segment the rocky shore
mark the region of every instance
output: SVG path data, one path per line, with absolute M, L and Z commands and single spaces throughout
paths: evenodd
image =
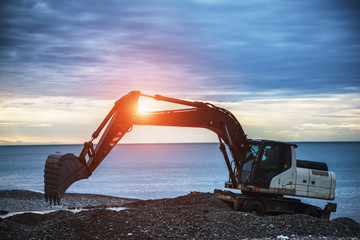
M 187 195 L 169 199 L 149 200 L 142 200 L 87 194 L 65 194 L 61 206 L 50 207 L 43 199 L 43 194 L 27 191 L 13 190 L 15 191 L 0 191 L 0 233 L 1 239 L 243 239 L 247 238 L 276 239 L 360 239 L 360 224 L 349 218 L 339 218 L 331 220 L 318 219 L 305 215 L 287 215 L 262 217 L 247 213 L 233 211 L 227 204 L 216 198 L 210 193 L 191 193 Z M 41 211 L 55 211 L 47 214 L 31 213 L 28 211 Z M 67 211 L 81 208 L 85 211 Z M 11 216 L 15 212 L 26 212 Z

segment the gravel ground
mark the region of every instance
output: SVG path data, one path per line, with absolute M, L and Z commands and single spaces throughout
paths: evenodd
M 53 210 L 85 208 L 102 208 L 106 206 L 109 207 L 117 207 L 121 206 L 126 203 L 133 201 L 138 199 L 123 198 L 101 195 L 91 194 L 87 194 L 65 193 L 63 198 L 61 200 L 61 205 L 54 206 L 50 206 L 50 204 L 45 201 L 44 194 L 41 193 L 23 190 L 6 190 L 4 191 L 0 191 L 0 211 L 13 212 L 31 211 L 46 210 Z
M 1 239 L 238 239 L 251 238 L 274 239 L 347 239 L 360 237 L 360 224 L 349 218 L 339 218 L 331 220 L 318 219 L 305 215 L 288 215 L 260 217 L 252 214 L 234 211 L 226 204 L 209 193 L 192 193 L 177 198 L 154 200 L 140 200 L 83 194 L 67 194 L 62 201 L 64 210 L 68 207 L 87 207 L 87 211 L 75 213 L 63 210 L 45 214 L 26 213 L 0 219 L 0 233 Z M 25 209 L 40 207 L 42 203 L 36 203 L 42 199 L 42 194 L 25 191 L 0 191 L 0 210 Z M 106 206 L 123 206 L 126 210 L 119 211 L 107 210 Z M 29 208 L 33 200 L 36 204 Z M 21 206 L 22 202 L 26 202 L 27 206 Z

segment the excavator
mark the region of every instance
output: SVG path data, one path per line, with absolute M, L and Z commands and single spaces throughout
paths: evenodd
M 90 177 L 92 173 L 106 157 L 125 134 L 132 130 L 133 125 L 146 125 L 205 128 L 217 133 L 220 146 L 229 174 L 229 179 L 225 183 L 226 188 L 240 190 L 242 193 L 233 193 L 232 191 L 214 190 L 214 196 L 232 205 L 235 210 L 249 212 L 260 215 L 269 215 L 301 213 L 323 218 L 330 218 L 330 213 L 336 211 L 337 204 L 328 202 L 324 209 L 300 201 L 301 197 L 329 200 L 334 200 L 335 194 L 336 177 L 334 173 L 329 171 L 326 163 L 302 160 L 296 160 L 296 144 L 276 141 L 248 139 L 240 123 L 230 111 L 205 102 L 191 101 L 157 95 L 153 96 L 144 94 L 139 91 L 132 91 L 117 101 L 96 130 L 89 141 L 84 143 L 84 146 L 79 156 L 69 153 L 55 153 L 48 156 L 45 163 L 44 176 L 44 185 L 45 199 L 54 205 L 60 204 L 60 200 L 70 185 L 77 181 Z M 154 111 L 143 113 L 138 113 L 138 103 L 140 96 L 184 106 L 180 109 L 172 110 Z M 95 147 L 93 142 L 98 136 L 102 133 L 98 142 Z M 293 198 L 284 197 L 287 195 L 297 197 Z

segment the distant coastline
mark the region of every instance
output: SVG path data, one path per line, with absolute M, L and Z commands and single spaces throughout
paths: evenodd
M 0 143 L 0 147 L 5 146 L 83 146 L 83 143 L 42 143 L 36 144 L 30 143 L 8 144 Z M 118 145 L 166 145 L 187 144 L 218 144 L 218 142 L 172 142 L 146 143 L 130 143 L 125 142 L 121 143 L 118 143 Z M 279 141 L 281 142 L 285 142 L 297 144 L 302 143 L 353 143 L 360 143 L 360 139 L 359 141 Z M 253 139 L 256 140 L 258 139 Z

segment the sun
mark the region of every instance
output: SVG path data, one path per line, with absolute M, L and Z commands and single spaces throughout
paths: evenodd
M 144 114 L 151 111 L 155 110 L 154 107 L 154 100 L 145 98 L 139 98 L 138 105 L 138 113 L 140 114 Z

